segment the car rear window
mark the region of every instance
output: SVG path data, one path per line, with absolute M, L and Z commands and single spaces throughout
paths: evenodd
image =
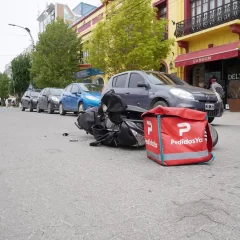
M 50 94 L 53 95 L 58 96 L 59 95 L 60 97 L 61 93 L 62 95 L 63 89 L 50 89 Z
M 119 75 L 113 78 L 112 85 L 112 87 L 117 88 L 124 88 L 126 84 L 128 74 L 121 74 L 123 75 Z
M 83 84 L 81 83 L 79 84 L 82 90 L 86 92 L 101 92 L 103 87 L 103 85 L 93 84 L 87 83 L 89 84 Z
M 30 95 L 36 97 L 40 96 L 39 95 L 39 92 L 30 92 Z

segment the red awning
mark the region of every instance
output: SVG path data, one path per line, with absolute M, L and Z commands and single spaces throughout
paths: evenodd
M 240 41 L 232 43 L 206 49 L 185 54 L 180 55 L 176 57 L 175 62 L 175 66 L 177 67 L 191 65 L 198 64 L 200 63 L 213 61 L 237 57 L 239 56 L 239 53 Z

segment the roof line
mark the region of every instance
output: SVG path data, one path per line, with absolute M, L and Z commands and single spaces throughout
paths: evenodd
M 94 10 L 88 15 L 81 19 L 77 22 L 72 25 L 72 27 L 74 27 L 83 21 L 87 19 L 85 18 L 87 18 L 98 11 L 99 10 L 105 5 L 103 4 L 101 5 Z

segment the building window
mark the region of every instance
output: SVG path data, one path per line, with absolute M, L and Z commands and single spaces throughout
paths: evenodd
M 167 19 L 167 6 L 166 1 L 156 6 L 157 10 L 158 8 L 157 13 L 157 19 Z M 166 24 L 166 32 L 164 34 L 164 39 L 168 39 L 168 27 Z
M 235 0 L 191 0 L 191 17 L 194 17 L 205 12 L 210 11 L 223 5 L 228 4 L 234 1 Z
M 159 5 L 158 8 L 158 18 L 161 19 L 166 19 L 167 17 L 167 10 L 166 3 Z
M 50 13 L 51 17 L 51 21 L 52 23 L 55 19 L 55 10 L 54 10 Z

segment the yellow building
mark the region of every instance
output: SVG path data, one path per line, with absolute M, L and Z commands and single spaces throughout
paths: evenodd
M 159 70 L 162 71 L 176 74 L 183 79 L 193 85 L 202 87 L 208 85 L 210 77 L 214 74 L 218 81 L 226 90 L 230 91 L 230 98 L 238 95 L 235 88 L 239 88 L 239 94 L 240 96 L 240 64 L 239 51 L 240 45 L 239 41 L 240 33 L 240 0 L 152 0 L 152 6 L 158 8 L 158 18 L 168 18 L 167 33 L 167 38 L 174 38 L 176 42 L 167 59 L 163 61 L 159 62 Z M 86 17 L 82 19 L 74 26 L 76 30 L 82 38 L 83 42 L 87 40 L 96 24 L 104 19 L 105 8 L 110 6 L 111 1 L 105 0 L 103 4 Z M 107 82 L 107 77 L 102 74 L 90 77 L 92 81 L 102 81 Z M 92 67 L 86 63 L 81 65 L 82 69 Z
M 175 38 L 174 33 L 176 28 L 175 23 L 183 18 L 183 14 L 181 10 L 184 2 L 184 0 L 152 0 L 152 6 L 157 8 L 158 12 L 157 14 L 159 18 L 166 18 L 169 20 L 167 28 L 167 32 L 166 37 L 171 38 Z M 82 41 L 84 42 L 88 40 L 90 36 L 92 31 L 98 22 L 103 20 L 105 14 L 106 8 L 111 6 L 111 1 L 106 0 L 105 2 L 94 11 L 86 17 L 82 19 L 77 23 L 73 26 L 76 30 L 78 34 L 82 37 Z M 174 60 L 176 57 L 178 48 L 176 43 L 166 60 L 159 62 L 159 70 L 170 73 L 177 73 L 177 69 L 174 65 Z M 84 78 L 90 78 L 94 82 L 99 79 L 103 78 L 105 83 L 108 81 L 107 77 L 103 75 L 98 75 Z M 81 69 L 88 69 L 92 67 L 87 63 L 83 63 L 80 65 Z
M 181 7 L 180 11 L 184 13 L 181 20 L 176 23 L 176 29 L 175 34 L 178 47 L 178 55 L 175 59 L 175 65 L 177 68 L 178 75 L 194 86 L 205 87 L 209 85 L 212 75 L 222 85 L 226 93 L 225 103 L 227 103 L 227 99 L 236 98 L 240 98 L 240 40 L 240 0 L 184 0 L 184 3 Z M 239 104 L 239 110 L 240 108 L 240 101 Z

